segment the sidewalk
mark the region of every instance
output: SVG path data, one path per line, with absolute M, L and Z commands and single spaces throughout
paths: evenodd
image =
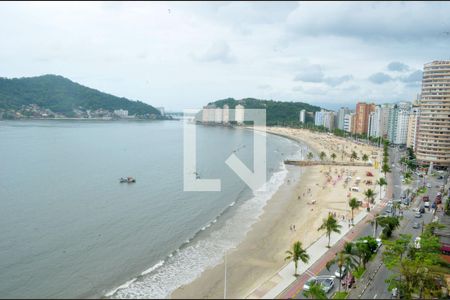
M 389 194 L 389 185 L 387 190 L 382 192 L 382 200 L 376 199 L 374 206 L 369 213 L 365 209 L 354 217 L 354 222 L 355 226 L 349 227 L 347 221 L 338 221 L 342 226 L 340 234 L 332 233 L 330 243 L 331 248 L 327 248 L 328 242 L 328 237 L 324 234 L 319 239 L 309 246 L 306 250 L 310 257 L 309 264 L 299 263 L 298 270 L 299 277 L 293 276 L 294 272 L 294 263 L 291 261 L 272 277 L 250 293 L 246 298 L 249 299 L 266 299 L 281 298 L 283 299 L 292 298 L 299 293 L 307 279 L 321 271 L 325 267 L 326 263 L 334 257 L 342 248 L 345 242 L 353 240 L 367 223 L 366 218 L 368 214 L 373 214 L 380 210 L 382 206 L 386 204 L 385 196 Z

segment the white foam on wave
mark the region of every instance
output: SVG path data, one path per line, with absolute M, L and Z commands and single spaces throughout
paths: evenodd
M 131 284 L 137 280 L 137 278 L 134 278 L 117 287 L 104 295 L 107 297 L 110 297 L 114 295 L 118 290 L 125 289 L 131 285 Z
M 148 269 L 141 273 L 142 276 L 150 273 L 154 270 L 163 265 L 164 264 L 164 260 L 159 261 L 157 264 L 156 264 Z M 170 254 L 169 257 L 172 257 L 172 254 Z
M 165 262 L 142 277 L 123 288 L 117 288 L 114 294 L 105 296 L 116 298 L 167 298 L 176 289 L 193 281 L 205 270 L 221 263 L 224 255 L 227 251 L 235 247 L 243 240 L 253 224 L 259 219 L 267 202 L 284 182 L 288 171 L 282 162 L 280 162 L 281 170 L 273 174 L 270 179 L 261 189 L 254 192 L 254 196 L 240 205 L 229 219 L 225 221 L 224 225 L 220 228 L 211 232 L 209 236 L 203 239 L 198 240 L 184 248 L 178 249 L 172 257 L 167 258 Z
M 233 207 L 234 206 L 236 202 L 234 201 L 228 206 Z

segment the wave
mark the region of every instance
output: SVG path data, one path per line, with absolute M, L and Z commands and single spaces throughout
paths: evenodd
M 119 298 L 167 298 L 176 289 L 193 281 L 205 270 L 221 263 L 226 252 L 234 248 L 244 239 L 251 227 L 260 217 L 267 202 L 284 182 L 287 174 L 286 166 L 281 161 L 280 171 L 273 173 L 270 179 L 258 190 L 254 192 L 253 197 L 239 205 L 233 213 L 224 223 L 222 227 L 212 230 L 206 237 L 198 239 L 191 238 L 164 260 L 145 271 L 138 278 L 128 282 L 105 295 L 106 297 Z M 203 231 L 214 223 L 229 209 L 237 202 L 233 202 L 215 219 L 201 229 Z

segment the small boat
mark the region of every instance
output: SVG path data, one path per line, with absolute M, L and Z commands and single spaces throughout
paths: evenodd
M 133 177 L 129 177 L 123 178 L 124 177 L 120 178 L 120 183 L 135 183 L 136 181 Z

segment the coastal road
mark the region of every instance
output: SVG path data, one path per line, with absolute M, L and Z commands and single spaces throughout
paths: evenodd
M 392 294 L 388 290 L 388 286 L 385 281 L 392 273 L 382 263 L 382 255 L 379 254 L 368 266 L 366 271 L 367 279 L 361 290 L 361 285 L 356 289 L 351 291 L 349 298 L 374 299 L 388 299 L 392 298 Z M 403 218 L 399 227 L 394 234 L 394 237 L 400 234 L 410 234 L 415 238 L 421 234 L 423 226 L 431 222 L 433 218 L 432 212 L 426 211 L 421 218 L 416 218 L 414 208 L 419 208 L 422 204 L 421 196 L 415 198 L 415 201 L 410 205 L 409 209 L 403 210 Z M 402 192 L 401 174 L 400 169 L 402 168 L 397 167 L 401 156 L 401 153 L 391 149 L 390 157 L 392 157 L 391 163 L 395 164 L 395 167 L 392 167 L 392 176 L 394 187 L 394 194 L 399 198 Z M 432 186 L 427 193 L 433 200 L 438 191 L 436 187 L 440 181 L 433 177 L 431 177 L 426 179 Z M 416 229 L 412 227 L 415 222 L 420 223 L 420 228 Z

